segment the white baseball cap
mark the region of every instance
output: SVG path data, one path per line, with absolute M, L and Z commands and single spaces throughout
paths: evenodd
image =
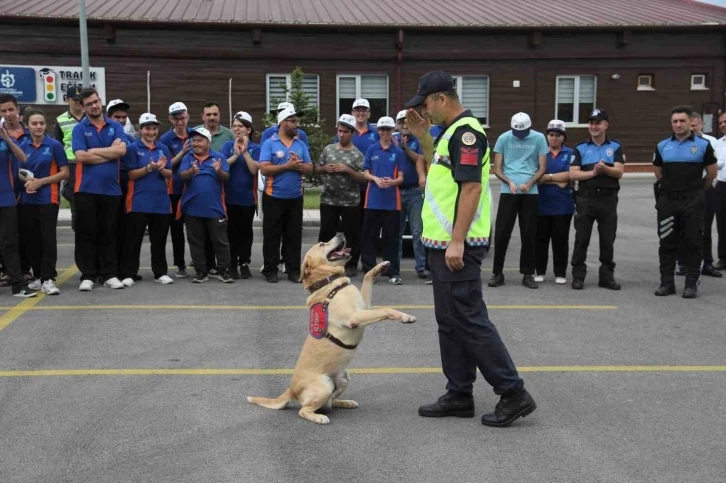
M 399 111 L 396 117 L 396 121 L 397 121 L 403 118 L 406 118 L 407 112 L 407 110 L 402 110 L 400 111 Z
M 292 103 L 288 102 L 283 102 L 277 105 L 277 111 L 280 112 L 284 110 L 292 108 L 293 109 L 294 109 L 294 105 Z
M 347 127 L 348 127 L 353 130 L 355 130 L 356 122 L 355 117 L 349 114 L 342 114 L 338 120 L 338 124 L 342 124 Z
M 173 115 L 182 113 L 187 111 L 187 108 L 185 104 L 181 102 L 176 102 L 169 106 L 169 115 Z
M 246 122 L 250 125 L 252 125 L 252 118 L 250 114 L 244 111 L 239 111 L 234 115 L 234 119 Z
M 145 113 L 140 116 L 139 121 L 139 127 L 143 127 L 147 125 L 152 124 L 159 125 L 160 123 L 155 115 L 151 113 Z
M 107 104 L 107 114 L 113 107 L 120 106 L 121 111 L 122 110 L 127 111 L 130 109 L 130 105 L 127 103 L 120 99 L 116 99 L 111 101 Z
M 302 113 L 300 113 L 296 112 L 294 106 L 291 106 L 278 113 L 277 121 L 278 125 L 288 118 L 296 115 L 301 117 Z
M 566 126 L 564 122 L 560 120 L 556 119 L 549 121 L 546 131 L 548 134 L 551 130 L 552 131 L 558 132 L 564 135 L 566 134 Z
M 521 112 L 514 115 L 511 120 L 511 129 L 517 131 L 523 131 L 531 128 L 532 123 L 530 118 L 528 114 Z
M 356 109 L 358 107 L 365 107 L 366 109 L 370 109 L 370 105 L 368 100 L 366 99 L 356 99 L 353 104 L 352 109 Z
M 212 137 L 211 133 L 205 128 L 203 127 L 199 127 L 194 129 L 190 132 L 190 136 L 200 135 L 206 137 L 211 143 Z
M 394 129 L 395 127 L 395 121 L 390 117 L 386 116 L 379 119 L 376 126 L 378 128 L 387 128 Z

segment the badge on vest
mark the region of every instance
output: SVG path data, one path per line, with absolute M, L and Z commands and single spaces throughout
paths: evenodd
M 309 331 L 311 336 L 316 339 L 322 339 L 327 332 L 328 322 L 328 316 L 327 305 L 320 303 L 316 303 L 310 308 Z
M 466 132 L 462 135 L 461 139 L 462 143 L 468 146 L 474 145 L 476 141 L 476 136 L 471 132 Z
M 692 155 L 693 155 L 697 154 L 698 150 L 698 146 L 696 145 L 692 145 L 690 149 Z
M 609 157 L 611 157 L 613 154 L 613 150 L 610 148 L 609 147 L 606 151 L 606 155 Z

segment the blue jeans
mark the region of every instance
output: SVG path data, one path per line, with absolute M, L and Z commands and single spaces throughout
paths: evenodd
M 402 256 L 402 238 L 404 231 L 406 218 L 408 218 L 413 242 L 413 248 L 415 260 L 415 270 L 418 272 L 426 268 L 426 257 L 425 248 L 421 240 L 423 225 L 421 215 L 423 204 L 423 192 L 421 188 L 415 188 L 401 189 L 401 212 L 400 233 L 398 251 L 399 261 Z

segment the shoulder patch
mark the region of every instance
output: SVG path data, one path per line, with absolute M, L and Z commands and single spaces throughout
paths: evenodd
M 474 145 L 476 141 L 476 137 L 475 134 L 469 131 L 467 131 L 462 134 L 461 139 L 462 143 L 465 145 L 469 146 Z

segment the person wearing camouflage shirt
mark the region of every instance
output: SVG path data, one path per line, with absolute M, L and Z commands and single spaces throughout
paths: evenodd
M 346 238 L 346 245 L 352 248 L 351 257 L 346 266 L 346 276 L 353 277 L 357 275 L 357 267 L 360 254 L 360 218 L 359 211 L 360 199 L 359 184 L 365 181 L 362 171 L 364 155 L 351 143 L 355 132 L 355 118 L 351 115 L 345 114 L 340 117 L 337 126 L 338 143 L 327 145 L 320 156 L 319 162 L 315 169 L 315 173 L 320 173 L 323 184 L 320 205 L 320 221 L 319 242 L 326 242 L 333 238 L 337 232 L 343 232 Z

